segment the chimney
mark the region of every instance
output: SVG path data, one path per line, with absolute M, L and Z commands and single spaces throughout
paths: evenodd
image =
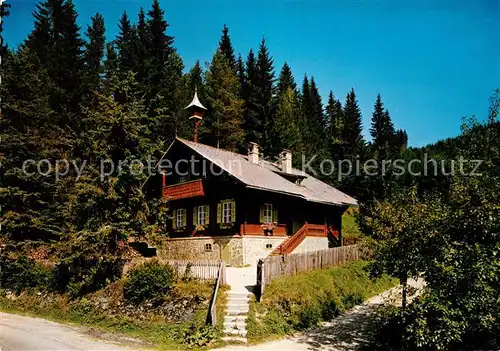
M 292 169 L 292 155 L 291 151 L 285 149 L 280 153 L 281 171 L 287 173 L 291 173 Z
M 259 145 L 256 143 L 251 142 L 249 143 L 248 152 L 248 159 L 251 163 L 258 164 L 259 162 Z

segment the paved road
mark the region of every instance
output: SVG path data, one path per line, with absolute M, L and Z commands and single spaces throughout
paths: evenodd
M 121 346 L 101 340 L 95 339 L 84 333 L 84 329 L 60 324 L 38 318 L 34 318 L 10 314 L 0 312 L 0 351 L 55 350 L 114 350 L 118 351 L 133 350 L 137 350 L 137 348 L 130 348 Z

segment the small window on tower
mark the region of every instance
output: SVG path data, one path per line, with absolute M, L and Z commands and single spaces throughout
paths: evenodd
M 205 244 L 205 252 L 211 252 L 213 251 L 212 244 L 208 243 L 209 244 Z
M 272 249 L 273 245 L 272 247 L 272 244 L 266 244 L 266 249 Z

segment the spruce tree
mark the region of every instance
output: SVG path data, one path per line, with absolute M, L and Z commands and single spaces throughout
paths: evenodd
M 328 134 L 328 140 L 330 149 L 330 153 L 335 160 L 338 160 L 342 158 L 341 150 L 341 146 L 343 142 L 343 136 L 342 132 L 344 123 L 344 120 L 341 102 L 337 99 L 335 97 L 332 91 L 330 91 L 328 101 L 326 108 L 326 117 L 328 121 L 328 125 L 329 129 Z
M 241 98 L 245 99 L 244 98 L 245 85 L 246 79 L 245 66 L 242 58 L 241 55 L 238 55 L 238 58 L 236 66 L 236 70 L 240 85 Z
M 294 152 L 302 151 L 300 121 L 300 109 L 296 92 L 290 87 L 290 86 L 281 94 L 280 94 L 276 112 L 275 122 L 273 126 L 273 133 L 275 145 L 275 151 L 278 153 L 284 149 L 288 149 Z
M 277 95 L 280 96 L 287 92 L 288 88 L 292 88 L 292 91 L 296 91 L 297 86 L 292 72 L 290 66 L 285 62 L 280 72 L 279 76 L 276 91 L 277 89 Z
M 345 140 L 344 148 L 346 157 L 354 158 L 362 152 L 364 148 L 364 140 L 362 134 L 362 126 L 361 113 L 354 90 L 353 88 L 347 95 L 345 104 L 343 110 L 344 119 L 345 123 L 343 127 L 343 140 Z
M 48 0 L 38 5 L 35 14 L 35 27 L 25 43 L 37 54 L 39 60 L 57 86 L 57 91 L 53 92 L 51 100 L 55 109 L 71 115 L 79 111 L 82 95 L 84 69 L 83 48 L 84 43 L 80 36 L 79 27 L 76 21 L 77 15 L 72 0 Z M 75 116 L 68 116 L 67 124 L 74 129 L 77 123 Z
M 11 5 L 8 3 L 3 3 L 1 4 L 0 5 L 0 19 L 1 17 L 0 26 L 0 56 L 4 58 L 5 57 L 6 57 L 8 47 L 6 43 L 4 42 L 3 37 L 3 29 L 4 31 L 3 24 L 5 18 L 9 16 L 10 12 Z
M 119 59 L 118 59 L 120 71 L 125 73 L 133 69 L 134 65 L 134 59 L 133 57 L 134 53 L 133 44 L 134 46 L 136 32 L 130 21 L 126 12 L 124 12 L 119 22 L 119 32 L 115 40 L 119 55 Z
M 246 142 L 260 142 L 262 138 L 262 123 L 259 117 L 258 95 L 257 84 L 258 80 L 256 62 L 255 56 L 252 49 L 250 49 L 246 62 L 246 70 L 245 83 L 242 95 L 244 100 L 244 129 L 246 134 L 245 137 Z
M 373 141 L 374 150 L 380 160 L 389 158 L 392 153 L 393 145 L 395 138 L 395 133 L 393 124 L 388 111 L 384 109 L 380 94 L 378 94 L 377 99 L 374 106 L 374 110 L 372 116 L 372 121 L 370 131 Z
M 229 30 L 226 24 L 225 23 L 222 32 L 222 34 L 218 47 L 222 54 L 225 56 L 234 72 L 237 73 L 237 63 L 235 57 L 234 50 L 229 34 Z
M 86 89 L 93 91 L 99 88 L 101 76 L 104 71 L 103 61 L 104 57 L 106 41 L 105 36 L 105 26 L 103 17 L 98 12 L 95 16 L 91 17 L 91 25 L 88 26 L 86 35 L 87 35 L 88 40 L 85 45 L 84 57 L 86 66 L 85 69 Z
M 255 89 L 255 101 L 257 109 L 257 117 L 259 121 L 261 138 L 260 143 L 265 154 L 273 148 L 270 130 L 271 131 L 273 127 L 274 107 L 273 101 L 274 89 L 274 71 L 273 60 L 270 55 L 264 38 L 260 44 L 256 66 L 256 80 L 253 89 Z
M 239 84 L 238 79 L 226 58 L 218 49 L 206 73 L 207 104 L 209 108 L 207 115 L 202 124 L 203 128 L 203 132 L 202 139 L 212 145 L 234 151 L 238 151 L 243 148 L 242 141 L 244 140 L 243 119 L 243 100 L 239 98 Z

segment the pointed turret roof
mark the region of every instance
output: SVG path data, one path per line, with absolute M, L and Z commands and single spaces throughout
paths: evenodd
M 192 101 L 191 102 L 185 109 L 189 109 L 189 108 L 194 106 L 200 108 L 204 110 L 207 110 L 207 108 L 203 106 L 199 100 L 199 99 L 197 95 L 197 89 L 195 89 L 195 93 Z

